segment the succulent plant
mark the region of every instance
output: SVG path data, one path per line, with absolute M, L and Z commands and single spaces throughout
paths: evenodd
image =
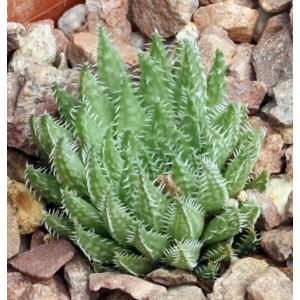
M 260 209 L 252 198 L 241 204 L 229 205 L 230 201 L 247 185 L 254 189 L 257 183 L 261 189 L 266 178 L 265 174 L 253 179 L 251 171 L 260 151 L 264 132 L 251 129 L 247 122 L 247 108 L 239 102 L 229 103 L 226 99 L 226 67 L 222 53 L 217 49 L 212 69 L 206 78 L 197 47 L 191 40 L 184 40 L 177 43 L 174 51 L 175 59 L 171 62 L 163 42 L 156 32 L 153 36 L 149 54 L 139 53 L 139 69 L 129 74 L 104 30 L 99 30 L 96 72 L 86 65 L 82 67 L 80 78 L 80 99 L 73 98 L 57 85 L 53 86 L 61 118 L 57 120 L 47 114 L 39 118 L 31 117 L 30 122 L 32 139 L 39 152 L 40 166 L 27 165 L 26 176 L 31 188 L 48 201 L 50 209 L 45 218 L 45 225 L 50 232 L 73 241 L 98 268 L 119 268 L 137 276 L 145 274 L 162 264 L 191 271 L 195 269 L 198 276 L 213 277 L 217 274 L 219 263 L 254 249 L 256 236 L 253 226 Z M 157 178 L 168 178 L 171 185 Z

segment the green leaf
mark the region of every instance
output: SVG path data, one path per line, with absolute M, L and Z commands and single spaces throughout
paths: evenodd
M 184 241 L 176 241 L 174 245 L 167 249 L 166 248 L 164 261 L 169 265 L 180 269 L 187 270 L 191 271 L 192 270 L 196 267 L 200 253 L 200 252 L 202 245 L 199 241 L 194 241 L 186 240 Z
M 258 235 L 255 230 L 253 224 L 252 226 L 250 225 L 240 234 L 234 244 L 234 250 L 238 257 L 242 257 L 247 256 L 253 253 L 255 253 L 259 245 L 259 239 Z
M 144 141 L 146 145 L 153 153 L 154 159 L 160 162 L 170 161 L 173 154 L 174 146 L 174 141 L 171 137 L 175 138 L 177 133 L 175 126 L 169 112 L 163 104 L 159 102 L 155 102 L 151 107 L 151 109 L 147 116 L 144 133 Z
M 136 222 L 135 220 L 127 208 L 110 192 L 108 192 L 104 201 L 103 204 L 97 207 L 101 214 L 105 225 L 107 230 L 113 238 L 115 240 L 122 245 L 130 245 L 129 238 L 129 231 L 132 229 Z
M 84 228 L 89 229 L 93 229 L 97 233 L 106 235 L 106 230 L 102 220 L 99 213 L 96 208 L 95 208 L 89 203 L 83 199 L 77 196 L 74 191 L 70 191 L 66 189 L 62 190 L 63 204 L 64 208 L 67 212 L 71 219 L 72 219 L 77 223 L 81 224 Z
M 93 146 L 88 152 L 86 158 L 85 165 L 87 184 L 88 193 L 91 199 L 92 203 L 95 207 L 99 205 L 103 202 L 110 187 L 110 184 L 106 176 L 107 176 L 105 171 L 102 165 L 100 156 L 97 152 Z
M 162 258 L 164 251 L 170 244 L 169 237 L 168 235 L 162 234 L 152 229 L 148 230 L 144 225 L 137 223 L 134 228 L 130 233 L 129 241 L 137 250 L 145 256 L 154 260 L 158 260 Z
M 144 276 L 152 271 L 158 267 L 158 264 L 153 262 L 152 260 L 143 256 L 133 254 L 125 253 L 116 253 L 114 261 L 114 265 L 118 268 L 126 272 L 135 276 Z
M 58 110 L 61 116 L 62 116 L 69 126 L 73 125 L 73 121 L 74 121 L 72 114 L 72 112 L 76 106 L 80 103 L 77 99 L 70 94 L 61 89 L 58 85 L 59 84 L 54 84 L 52 88 L 55 95 L 55 98 L 58 105 Z
M 230 197 L 233 197 L 239 193 L 243 189 L 247 182 L 248 178 L 260 152 L 262 144 L 264 133 L 263 131 L 259 131 L 249 130 L 243 137 L 238 148 L 237 149 L 235 157 L 229 163 L 225 172 L 224 176 L 227 182 L 227 187 Z
M 34 189 L 40 195 L 47 200 L 48 203 L 51 203 L 57 206 L 59 206 L 63 203 L 61 202 L 62 198 L 60 190 L 61 186 L 60 185 L 57 181 L 55 177 L 48 173 L 44 170 L 39 168 L 39 169 L 34 168 L 31 164 L 26 166 L 25 175 L 26 179 Z
M 120 94 L 119 97 L 117 115 L 116 117 L 117 121 L 117 130 L 120 132 L 128 130 L 139 132 L 144 126 L 145 118 L 145 114 L 144 110 L 141 105 L 134 93 L 131 83 L 127 77 L 122 77 L 121 80 Z
M 150 50 L 150 55 L 157 64 L 158 65 L 162 68 L 165 75 L 170 84 L 172 83 L 171 70 L 171 68 L 168 59 L 168 55 L 162 39 L 156 30 L 152 35 L 152 40 Z
M 130 206 L 133 200 L 135 192 L 138 186 L 138 162 L 134 148 L 134 145 L 129 145 L 128 148 L 123 150 L 122 156 L 124 164 L 123 165 L 123 169 L 119 181 L 118 195 L 120 199 L 125 205 Z
M 62 138 L 57 143 L 53 149 L 51 155 L 52 167 L 59 183 L 64 187 L 74 188 L 80 195 L 88 193 L 87 192 L 85 173 L 85 169 L 78 155 L 75 151 L 75 145 L 69 144 Z
M 226 183 L 224 179 L 220 173 L 220 171 L 217 166 L 213 162 L 203 156 L 200 160 L 201 165 L 200 176 L 199 176 L 197 197 L 199 202 L 203 207 L 205 211 L 209 213 L 216 212 L 222 210 L 225 206 L 226 202 L 229 198 L 228 193 L 226 187 Z
M 217 279 L 220 267 L 220 262 L 210 261 L 208 263 L 199 265 L 195 270 L 195 272 L 198 278 L 208 280 L 214 281 Z
M 95 115 L 95 119 L 98 119 L 101 123 L 102 130 L 103 130 L 111 125 L 114 117 L 114 107 L 112 102 L 105 93 L 103 88 L 97 80 L 91 73 L 87 67 L 83 67 L 81 71 L 80 83 L 81 95 L 83 102 L 88 103 L 91 108 L 90 113 Z
M 256 177 L 254 177 L 252 181 L 248 182 L 245 186 L 245 189 L 254 189 L 261 193 L 265 191 L 267 187 L 269 180 L 270 175 L 268 171 L 264 170 L 263 171 L 259 173 Z
M 196 104 L 199 108 L 199 110 L 205 110 L 204 102 L 207 96 L 206 93 L 207 86 L 206 85 L 206 78 L 203 66 L 201 62 L 199 52 L 197 46 L 192 42 L 188 40 L 183 41 L 185 42 L 179 42 L 176 47 L 175 52 L 175 61 L 173 71 L 174 79 L 175 83 L 173 88 L 174 106 L 176 110 L 177 116 L 182 111 L 186 110 L 185 109 L 181 100 L 183 95 L 188 91 L 190 92 L 191 96 L 195 97 L 197 100 Z
M 243 135 L 246 131 L 247 125 L 247 112 L 246 107 L 238 102 L 227 105 L 222 112 L 217 115 L 216 119 L 212 120 L 212 124 L 202 127 L 205 134 L 204 135 L 208 142 L 205 148 L 208 156 L 216 162 L 219 168 L 223 169 L 225 163 L 232 154 L 238 143 Z
M 205 215 L 204 211 L 199 204 L 192 200 L 179 199 L 175 199 L 174 203 L 171 203 L 169 212 L 166 217 L 166 229 L 167 233 L 177 240 L 183 240 L 190 239 L 195 240 L 199 239 L 202 233 L 204 227 L 204 223 Z
M 250 196 L 247 200 L 247 201 L 242 204 L 239 209 L 241 215 L 242 215 L 244 222 L 245 225 L 251 225 L 255 224 L 257 220 L 261 213 L 261 206 L 256 203 L 256 201 L 255 196 Z
M 184 143 L 188 142 L 190 147 L 191 145 L 196 151 L 200 151 L 201 147 L 201 140 L 202 136 L 201 127 L 202 122 L 205 122 L 205 106 L 198 105 L 196 98 L 188 93 L 182 96 L 181 101 L 182 103 L 184 100 L 186 108 L 179 117 L 180 121 L 179 126 L 181 130 L 189 139 Z
M 210 245 L 217 242 L 223 241 L 232 237 L 237 234 L 241 230 L 242 222 L 240 214 L 238 209 L 232 208 L 233 209 L 228 209 L 223 213 L 214 217 L 210 220 L 205 228 L 202 236 L 201 237 L 201 241 L 206 245 Z
M 49 232 L 53 235 L 57 235 L 60 237 L 67 239 L 71 239 L 74 233 L 75 228 L 74 227 L 74 223 L 58 211 L 56 212 L 50 213 L 46 213 L 44 216 L 44 223 L 47 230 Z
M 224 261 L 231 261 L 231 260 L 235 255 L 234 251 L 232 247 L 233 240 L 232 238 L 230 239 L 212 244 L 205 248 L 205 250 L 202 256 L 201 257 L 201 261 L 219 262 Z
M 172 101 L 170 98 L 168 88 L 169 83 L 168 82 L 163 69 L 158 66 L 156 62 L 152 57 L 148 56 L 143 53 L 139 53 L 139 61 L 141 73 L 139 88 L 138 94 L 143 102 L 143 106 L 145 107 L 147 111 L 151 110 L 153 105 L 158 102 L 165 106 L 167 111 L 171 114 L 172 112 Z
M 90 261 L 95 262 L 106 265 L 112 264 L 115 254 L 123 251 L 122 247 L 121 247 L 111 239 L 101 237 L 101 236 L 89 231 L 84 230 L 80 225 L 76 226 L 75 234 L 73 238 L 74 241 L 80 248 L 89 259 Z
M 213 66 L 212 66 L 209 74 L 207 80 L 207 105 L 210 107 L 214 106 L 223 102 L 224 100 L 225 93 L 226 87 L 226 66 L 224 56 L 222 52 L 218 49 L 217 49 L 215 54 L 215 58 Z
M 132 196 L 132 200 L 129 204 L 136 216 L 152 228 L 156 230 L 160 230 L 163 222 L 162 217 L 165 213 L 167 208 L 168 203 L 166 197 L 162 193 L 162 191 L 151 182 L 147 174 L 140 169 L 137 178 L 137 186 L 136 190 Z
M 197 179 L 196 174 L 194 174 L 192 169 L 187 162 L 183 162 L 180 158 L 175 156 L 173 159 L 172 168 L 171 173 L 172 171 L 172 178 L 176 184 L 186 195 L 187 196 L 193 197 L 197 191 L 197 185 L 199 184 Z
M 83 103 L 77 110 L 75 120 L 75 126 L 77 137 L 79 138 L 81 149 L 88 149 L 93 146 L 99 151 L 101 148 L 101 142 L 106 131 L 101 122 L 93 112 L 91 106 L 87 103 Z
M 29 120 L 29 124 L 31 133 L 31 138 L 34 143 L 36 146 L 43 162 L 47 165 L 49 163 L 49 159 L 52 147 L 48 147 L 48 141 L 44 135 L 42 130 L 40 124 L 39 120 L 33 115 L 31 115 Z
M 109 39 L 107 33 L 105 29 L 100 29 L 98 35 L 97 60 L 97 71 L 98 79 L 104 86 L 108 88 L 109 95 L 113 97 L 118 94 L 120 88 L 121 80 L 122 75 L 126 73 L 125 65 L 123 63 L 117 51 Z
M 44 147 L 47 147 L 47 149 L 52 149 L 58 141 L 63 137 L 65 141 L 71 142 L 73 141 L 73 137 L 71 133 L 62 125 L 55 121 L 51 116 L 46 113 L 40 118 L 40 127 L 43 133 L 42 132 Z
M 116 182 L 118 182 L 120 178 L 121 174 L 121 170 L 123 169 L 123 161 L 120 154 L 120 149 L 116 147 L 116 144 L 113 138 L 113 132 L 112 127 L 108 128 L 105 135 L 103 139 L 102 150 L 102 159 L 104 167 L 107 172 L 109 178 Z

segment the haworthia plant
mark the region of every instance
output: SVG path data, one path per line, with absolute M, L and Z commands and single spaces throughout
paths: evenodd
M 46 114 L 39 119 L 32 117 L 30 121 L 32 138 L 40 154 L 42 167 L 28 166 L 26 172 L 27 179 L 33 189 L 57 209 L 45 215 L 45 225 L 49 231 L 74 242 L 99 269 L 119 268 L 138 277 L 163 264 L 195 272 L 201 277 L 214 278 L 222 261 L 228 261 L 236 255 L 246 254 L 255 249 L 257 238 L 253 225 L 260 210 L 253 199 L 234 208 L 227 203 L 246 187 L 262 189 L 267 177 L 265 172 L 252 180 L 250 175 L 261 148 L 263 132 L 251 129 L 247 122 L 247 110 L 240 102 L 229 103 L 225 100 L 226 70 L 223 54 L 217 50 L 214 64 L 206 79 L 197 46 L 188 40 L 178 42 L 175 49 L 175 59 L 170 61 L 162 39 L 155 32 L 149 55 L 140 54 L 140 76 L 130 75 L 104 30 L 100 30 L 98 40 L 97 71 L 95 76 L 88 67 L 82 67 L 80 79 L 80 99 L 75 99 L 55 84 L 54 89 L 61 118 L 57 120 Z M 180 193 L 173 193 L 162 183 L 157 185 L 157 178 L 166 174 Z

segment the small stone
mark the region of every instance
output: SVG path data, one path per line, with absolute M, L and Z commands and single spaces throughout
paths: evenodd
M 52 19 L 42 19 L 44 20 L 40 20 L 32 22 L 25 24 L 26 30 L 29 31 L 30 31 L 36 27 L 36 25 L 41 25 L 39 24 L 45 25 L 45 24 L 50 26 L 53 31 L 54 29 L 54 20 Z
M 280 215 L 276 206 L 273 202 L 272 199 L 265 195 L 254 190 L 248 190 L 247 192 L 249 195 L 252 194 L 256 197 L 256 202 L 260 205 L 262 210 L 260 215 L 255 225 L 255 227 L 259 230 L 269 230 L 280 225 L 281 221 L 281 215 Z
M 40 299 L 47 300 L 58 300 L 57 296 L 56 298 L 56 293 L 49 287 L 45 285 L 38 283 L 32 285 L 28 288 L 26 290 L 20 299 L 21 300 L 28 300 L 26 299 L 35 300 L 42 300 Z
M 54 66 L 59 70 L 64 70 L 68 69 L 68 62 L 65 52 L 62 52 L 57 55 L 56 60 Z
M 55 28 L 53 31 L 54 31 L 54 34 L 56 42 L 56 55 L 58 55 L 62 52 L 65 52 L 68 44 L 69 43 L 69 39 L 66 36 L 63 31 L 60 30 Z
M 8 22 L 7 25 L 7 51 L 8 53 L 21 47 L 24 43 L 24 39 L 26 35 L 26 29 L 22 24 L 14 22 Z
M 233 198 L 228 198 L 230 199 L 227 199 L 226 203 L 226 207 L 231 208 L 238 208 L 239 206 L 239 201 Z
M 65 264 L 64 269 L 64 276 L 68 284 L 70 294 L 72 300 L 89 300 L 91 292 L 89 291 L 88 284 L 88 277 L 92 270 L 88 260 L 77 254 L 70 261 Z
M 32 158 L 31 158 L 22 152 L 14 149 L 12 148 L 8 148 L 7 151 L 7 176 L 11 179 L 15 180 L 22 183 L 25 183 L 25 176 L 24 174 L 26 166 L 27 163 L 31 163 L 33 162 Z
M 9 202 L 7 204 L 7 257 L 8 259 L 13 256 L 19 253 L 20 243 L 20 236 L 17 219 L 16 210 L 11 206 Z
M 293 183 L 284 175 L 280 175 L 275 177 L 270 178 L 267 188 L 264 194 L 271 198 L 274 204 L 276 205 L 279 212 L 281 216 L 281 222 L 283 222 L 288 219 L 286 215 L 286 211 L 285 208 L 287 201 L 288 203 L 288 198 L 290 194 L 293 189 Z
M 233 102 L 240 101 L 248 107 L 250 114 L 254 114 L 258 111 L 263 100 L 268 90 L 266 85 L 262 82 L 257 81 L 241 80 L 232 77 L 228 77 L 227 84 L 227 96 L 229 101 Z
M 86 32 L 79 32 L 81 33 L 76 33 L 70 36 L 70 43 L 68 44 L 67 51 L 67 55 L 68 59 L 73 67 L 79 64 L 80 64 L 84 63 L 88 61 L 92 61 L 94 62 L 96 61 L 96 57 L 95 57 L 97 49 L 97 35 L 92 33 Z
M 289 218 L 293 218 L 293 192 L 291 192 L 288 198 L 288 201 L 286 205 L 286 216 Z
M 8 67 L 9 71 L 23 75 L 25 75 L 27 68 L 31 67 L 31 64 L 34 63 L 44 65 L 51 65 L 54 63 L 56 55 L 56 43 L 52 28 L 49 24 L 39 24 L 37 23 L 29 30 L 24 40 L 23 44 L 20 48 L 16 50 L 10 62 Z
M 47 281 L 37 282 L 38 286 L 28 278 L 24 277 L 21 273 L 15 272 L 8 272 L 8 300 L 28 300 L 37 299 L 46 300 L 50 299 L 63 300 L 70 300 L 68 292 L 62 279 L 60 275 L 55 275 Z M 50 288 L 51 294 L 49 291 Z M 41 287 L 44 286 L 45 288 Z
M 248 257 L 246 258 L 240 259 L 231 264 L 228 270 L 219 278 L 216 281 L 213 288 L 213 293 L 208 295 L 208 300 L 222 300 L 220 299 L 241 300 L 246 299 L 246 289 L 249 283 L 252 281 L 265 271 L 268 267 L 268 265 L 265 261 Z
M 134 298 L 133 298 L 127 294 L 117 291 L 114 291 L 108 295 L 105 299 L 106 300 L 134 300 Z M 153 299 L 151 298 L 151 300 L 155 300 Z
M 68 47 L 67 55 L 70 62 L 73 67 L 79 64 L 84 63 L 88 61 L 95 63 L 96 62 L 97 42 L 97 35 L 92 33 L 86 32 L 77 33 L 72 35 Z M 115 41 L 114 44 L 120 55 L 124 63 L 130 65 L 135 65 L 138 61 L 138 49 L 128 44 L 121 41 Z
M 85 4 L 78 4 L 67 10 L 65 12 L 58 20 L 57 24 L 59 29 L 67 36 L 69 36 L 73 34 L 74 33 L 82 31 L 87 19 L 87 8 Z
M 236 4 L 242 6 L 248 7 L 249 8 L 253 8 L 254 4 L 253 0 L 231 0 Z M 205 5 L 213 4 L 216 3 L 220 2 L 224 2 L 226 0 L 199 0 L 200 4 Z
M 162 267 L 158 269 L 153 271 L 146 276 L 147 278 L 156 283 L 166 286 L 174 286 L 186 284 L 197 283 L 197 279 L 195 276 L 188 272 L 182 270 L 174 269 L 167 269 Z
M 273 89 L 274 97 L 275 102 L 271 102 L 265 105 L 262 110 L 268 117 L 276 122 L 285 126 L 292 126 L 293 122 L 293 79 L 289 79 L 284 81 L 279 82 Z
M 44 205 L 33 196 L 23 183 L 20 183 L 9 179 L 8 184 L 8 199 L 12 207 L 16 208 L 20 234 L 27 234 L 31 233 L 41 226 L 43 222 L 44 210 Z
M 266 169 L 270 174 L 276 173 L 280 173 L 282 168 L 282 163 L 283 149 L 284 143 L 281 134 L 274 130 L 269 123 L 262 120 L 258 117 L 250 117 L 249 122 L 252 128 L 257 129 L 266 129 L 266 133 L 261 151 L 259 156 L 253 169 L 253 171 L 258 173 Z
M 277 126 L 272 124 L 275 130 L 279 132 L 281 135 L 284 142 L 284 144 L 290 145 L 293 144 L 293 127 L 287 127 L 280 125 L 282 126 Z
M 263 254 L 252 254 L 250 257 L 264 261 L 270 266 L 274 267 L 278 266 L 278 263 L 274 262 L 272 259 L 267 256 Z
M 155 29 L 159 32 L 161 36 L 165 37 L 169 37 L 174 35 L 180 31 L 190 20 L 193 13 L 198 7 L 198 0 L 163 0 L 158 2 L 155 0 L 145 0 L 147 1 L 132 0 L 132 9 L 134 22 L 140 30 L 142 32 L 149 38 Z
M 195 12 L 193 16 L 193 20 L 196 25 L 201 33 L 209 26 L 214 25 L 221 27 L 227 31 L 229 36 L 233 41 L 241 43 L 246 43 L 251 41 L 254 33 L 255 28 L 258 18 L 258 14 L 256 10 L 241 6 L 236 4 L 229 0 L 227 1 L 221 2 L 202 7 L 201 7 Z
M 45 280 L 49 279 L 67 262 L 71 260 L 75 253 L 75 249 L 70 242 L 61 239 L 48 244 L 46 244 L 36 247 L 33 249 L 22 253 L 13 258 L 8 262 L 17 270 L 26 275 L 32 278 L 39 280 Z
M 52 89 L 52 85 L 56 82 L 60 86 L 70 93 L 76 98 L 78 96 L 79 84 L 79 71 L 74 69 L 59 70 L 52 66 L 48 66 L 31 63 L 30 67 L 25 73 L 26 82 L 20 91 L 15 105 L 13 114 L 7 119 L 7 142 L 9 147 L 18 149 L 32 156 L 36 156 L 36 148 L 32 145 L 30 137 L 29 119 L 32 113 L 37 117 L 47 112 L 51 115 L 55 115 L 57 112 L 57 106 Z
M 289 18 L 288 13 L 280 13 L 282 14 L 272 15 L 268 20 L 265 25 L 265 27 L 262 33 L 260 41 L 266 40 L 276 34 L 283 29 L 289 26 Z
M 168 289 L 168 291 L 167 295 L 161 298 L 157 298 L 157 300 L 161 300 L 159 299 L 166 300 L 206 300 L 206 298 L 203 293 L 201 289 L 199 287 L 192 285 L 183 285 L 181 286 L 175 287 Z
M 284 11 L 287 8 L 291 6 L 292 0 L 259 0 L 259 3 L 264 10 L 268 12 L 276 13 Z
M 272 89 L 280 81 L 287 79 L 292 78 L 292 55 L 293 47 L 292 37 L 288 25 L 288 14 L 282 14 L 270 18 L 266 24 L 265 29 L 256 46 L 253 48 L 252 61 L 256 75 L 257 80 L 265 83 L 268 87 L 268 91 L 271 96 L 273 92 Z
M 228 75 L 232 77 L 236 78 L 240 80 L 255 80 L 255 77 L 252 65 L 251 64 L 251 60 L 252 52 L 254 45 L 247 43 L 243 43 L 237 46 L 237 51 L 234 57 L 233 57 L 231 65 L 228 68 Z
M 14 110 L 17 100 L 18 95 L 22 86 L 23 85 L 25 80 L 24 80 L 23 76 L 16 74 L 17 73 L 8 72 L 7 75 L 7 118 L 9 118 L 13 116 Z
M 195 24 L 191 22 L 190 22 L 185 26 L 177 33 L 175 38 L 177 42 L 178 41 L 182 41 L 186 39 L 187 39 L 195 43 L 197 43 L 199 39 L 200 35 L 198 30 Z
M 41 245 L 45 244 L 45 239 L 44 241 L 45 235 L 45 234 L 41 229 L 37 229 L 32 235 L 30 245 L 30 250 L 31 250 Z
M 293 269 L 289 267 L 278 267 L 277 269 L 283 273 L 292 281 L 293 281 Z
M 40 283 L 50 288 L 51 290 L 55 295 L 57 300 L 72 300 L 72 298 L 70 298 L 67 288 L 63 279 L 60 275 L 56 274 L 53 277 L 45 281 L 44 281 Z
M 140 33 L 141 32 L 135 31 L 131 33 L 131 36 L 130 41 L 132 46 L 138 49 L 143 50 L 145 46 L 146 40 L 145 36 Z
M 253 0 L 230 0 L 234 3 L 241 6 L 245 6 L 251 8 L 252 8 L 256 5 L 255 4 Z M 199 0 L 200 4 L 205 5 L 212 4 L 220 2 L 223 2 L 227 0 Z
M 230 65 L 232 63 L 234 55 L 236 54 L 236 46 L 230 39 L 226 31 L 220 27 L 212 26 L 207 28 L 201 33 L 201 37 L 198 43 L 198 45 L 201 55 L 201 59 L 205 69 L 207 75 L 210 69 L 213 64 L 216 50 L 219 49 L 222 51 L 225 59 L 226 65 Z
M 273 229 L 269 231 L 265 231 L 261 232 L 261 239 L 260 244 L 265 253 L 276 262 L 286 262 L 293 250 L 293 227 L 290 225 L 284 225 L 277 228 Z
M 102 289 L 114 290 L 116 289 L 128 294 L 137 300 L 142 300 L 151 299 L 150 296 L 160 294 L 162 295 L 166 293 L 166 288 L 162 286 L 155 284 L 133 276 L 129 275 L 110 272 L 106 272 L 104 273 L 94 273 L 89 275 L 89 287 L 91 291 L 98 291 Z
M 249 300 L 293 300 L 293 285 L 290 279 L 280 271 L 276 268 L 270 267 L 247 287 L 248 297 Z
M 97 27 L 105 27 L 109 33 L 112 39 L 116 40 L 120 40 L 128 42 L 130 38 L 131 28 L 131 24 L 127 18 L 128 6 L 128 0 L 86 0 L 86 4 L 88 12 L 87 21 L 87 28 L 89 32 L 97 33 Z
M 265 11 L 265 10 L 258 6 L 257 11 L 259 14 L 259 18 L 257 23 L 256 26 L 254 34 L 254 40 L 257 42 L 261 36 L 265 28 L 267 21 L 274 15 L 271 13 L 269 13 Z
M 289 269 L 293 270 L 293 254 L 291 254 L 288 259 L 286 263 L 286 264 Z
M 290 11 L 289 18 L 290 16 L 290 22 L 292 30 L 293 30 L 293 6 Z
M 291 147 L 288 147 L 285 153 L 286 163 L 286 169 L 287 177 L 292 180 L 293 178 L 293 145 L 289 146 Z
M 31 285 L 32 284 L 30 280 L 22 275 L 21 273 L 17 272 L 9 272 L 7 275 L 7 300 L 19 300 L 23 299 L 21 298 L 24 293 Z
M 127 43 L 120 41 L 116 41 L 115 44 L 116 48 L 118 51 L 121 58 L 124 63 L 130 66 L 135 66 L 138 62 L 138 56 L 139 50 L 128 43 Z
M 241 191 L 237 196 L 238 201 L 242 202 L 242 203 L 247 201 L 248 197 L 247 192 L 245 191 Z

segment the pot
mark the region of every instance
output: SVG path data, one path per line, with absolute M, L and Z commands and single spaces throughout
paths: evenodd
M 77 4 L 86 2 L 83 0 L 8 0 L 8 21 L 18 22 L 25 24 L 35 21 L 45 19 L 51 19 L 56 22 L 59 17 L 68 9 L 72 7 Z

